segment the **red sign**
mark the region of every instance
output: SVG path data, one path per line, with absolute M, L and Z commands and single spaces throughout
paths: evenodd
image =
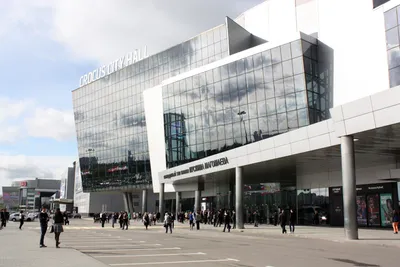
M 24 182 L 20 182 L 20 186 L 22 187 L 26 187 L 27 186 L 27 182 L 25 180 Z

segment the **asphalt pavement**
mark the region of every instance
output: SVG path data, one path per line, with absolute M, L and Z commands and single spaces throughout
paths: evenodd
M 177 224 L 172 234 L 166 234 L 164 228 L 160 225 L 151 227 L 146 231 L 140 222 L 134 222 L 128 230 L 113 228 L 108 223 L 104 229 L 98 224 L 83 220 L 71 220 L 71 225 L 65 227 L 65 232 L 61 234 L 61 248 L 56 250 L 52 234 L 48 234 L 46 241 L 49 247 L 44 249 L 35 248 L 44 253 L 77 253 L 82 257 L 90 259 L 98 264 L 78 263 L 74 266 L 90 267 L 95 266 L 173 266 L 196 265 L 204 267 L 213 266 L 256 266 L 269 267 L 338 266 L 398 266 L 398 247 L 391 247 L 375 246 L 367 244 L 334 242 L 318 239 L 303 238 L 288 234 L 283 236 L 278 234 L 269 236 L 248 234 L 238 231 L 230 233 L 223 233 L 221 227 L 217 230 L 205 229 L 190 231 L 186 225 Z M 39 232 L 37 223 L 31 223 L 22 231 L 13 230 L 16 235 L 28 237 L 22 245 L 15 244 L 15 250 L 21 250 L 27 243 L 31 246 L 37 246 Z M 10 229 L 0 230 L 0 235 L 3 241 L 3 236 L 12 239 L 12 235 L 4 235 Z M 75 262 L 79 256 L 70 259 Z M 5 255 L 0 251 L 1 259 Z M 4 265 L 0 266 L 15 266 L 13 265 Z

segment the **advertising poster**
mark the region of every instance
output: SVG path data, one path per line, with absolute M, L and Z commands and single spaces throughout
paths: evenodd
M 357 221 L 359 226 L 367 226 L 367 206 L 365 196 L 357 196 L 356 200 L 357 202 Z
M 384 226 L 391 226 L 391 223 L 393 211 L 393 207 L 392 194 L 388 193 L 386 193 L 380 195 L 380 199 L 381 219 L 381 225 Z
M 380 194 L 375 194 L 371 195 L 368 195 L 367 198 L 368 219 L 368 225 L 371 226 L 380 226 L 379 205 L 379 200 L 380 202 L 379 195 Z
M 398 195 L 398 199 L 399 201 L 398 203 L 400 207 L 400 183 L 400 182 L 397 182 Z

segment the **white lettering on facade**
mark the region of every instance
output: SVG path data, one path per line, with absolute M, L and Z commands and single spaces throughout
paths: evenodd
M 105 65 L 101 67 L 100 70 L 100 78 L 104 77 L 106 74 L 106 66 Z
M 148 57 L 147 52 L 147 45 L 142 49 L 144 50 L 138 49 L 129 53 L 125 56 L 118 59 L 109 63 L 108 65 L 104 65 L 99 68 L 80 77 L 80 82 L 79 80 L 80 87 L 104 77 L 123 68 L 128 66 Z

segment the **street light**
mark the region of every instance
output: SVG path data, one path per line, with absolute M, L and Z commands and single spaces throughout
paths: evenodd
M 90 148 L 85 151 L 89 153 L 89 172 L 91 169 L 91 152 L 92 152 L 96 151 L 92 148 Z
M 246 129 L 245 122 L 243 118 L 243 114 L 244 115 L 247 113 L 244 111 L 240 111 L 236 114 L 240 116 L 240 121 L 243 122 L 245 133 L 246 145 L 248 142 L 247 131 Z

